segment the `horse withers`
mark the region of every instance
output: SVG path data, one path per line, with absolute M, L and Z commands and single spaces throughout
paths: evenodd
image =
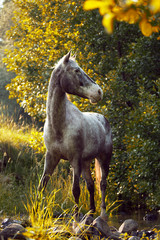
M 111 129 L 108 121 L 103 115 L 96 113 L 82 112 L 73 104 L 67 98 L 66 93 L 72 94 L 81 97 L 90 99 L 91 103 L 95 103 L 101 100 L 103 96 L 102 90 L 77 64 L 74 57 L 72 57 L 70 52 L 62 58 L 55 67 L 51 75 L 48 91 L 47 108 L 47 114 L 44 129 L 44 140 L 47 150 L 45 159 L 44 170 L 38 190 L 45 189 L 47 183 L 55 168 L 61 159 L 64 159 L 69 161 L 73 169 L 73 185 L 72 190 L 75 201 L 78 206 L 79 202 L 80 190 L 79 182 L 81 174 L 85 179 L 90 196 L 90 210 L 95 213 L 94 190 L 94 183 L 91 175 L 90 166 L 91 161 L 96 158 L 101 170 L 101 176 L 100 187 L 102 196 L 101 211 L 101 217 L 106 218 L 106 212 L 105 196 L 106 188 L 106 179 L 108 174 L 110 161 L 112 153 L 112 142 Z

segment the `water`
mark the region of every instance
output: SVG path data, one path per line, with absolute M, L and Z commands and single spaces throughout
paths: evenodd
M 114 216 L 110 218 L 109 218 L 108 222 L 109 226 L 113 226 L 117 229 L 119 229 L 119 228 L 124 221 L 128 219 L 132 219 L 136 221 L 137 221 L 139 228 L 138 226 L 138 230 L 150 230 L 156 226 L 157 225 L 159 225 L 160 228 L 160 213 L 158 216 L 156 220 L 154 221 L 144 221 L 143 218 L 146 214 L 145 212 L 141 211 L 137 211 L 131 214 L 127 214 L 123 213 L 119 215 Z

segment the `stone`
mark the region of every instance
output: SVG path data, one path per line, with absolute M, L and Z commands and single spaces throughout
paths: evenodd
M 0 233 L 0 240 L 7 240 L 8 238 L 12 238 L 24 240 L 26 239 L 22 234 L 23 231 L 24 233 L 25 229 L 22 225 L 15 223 L 11 223 L 11 224 L 4 228 Z
M 133 231 L 137 231 L 138 227 L 138 223 L 134 220 L 132 219 L 128 219 L 126 220 L 125 220 L 121 226 L 120 226 L 118 231 L 121 233 L 131 233 Z
M 89 215 L 85 215 L 82 219 L 80 223 L 74 222 L 73 225 L 73 230 L 76 235 L 80 235 L 83 234 L 83 235 L 87 234 L 91 234 L 92 230 L 92 226 L 91 225 L 93 221 L 93 217 Z
M 96 230 L 97 231 L 101 234 L 106 237 L 108 237 L 112 235 L 112 233 L 106 221 L 104 221 L 100 216 L 96 218 L 93 222 L 93 226 Z
M 9 218 L 5 218 L 2 222 L 1 224 L 1 228 L 3 228 L 3 229 L 12 223 L 22 224 L 22 221 L 17 220 L 13 220 Z
M 131 236 L 128 240 L 140 240 L 140 237 L 135 236 Z
M 94 220 L 92 216 L 87 214 L 82 218 L 81 222 L 86 225 L 90 225 L 93 221 Z

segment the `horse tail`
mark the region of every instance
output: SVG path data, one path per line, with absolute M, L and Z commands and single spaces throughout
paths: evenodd
M 101 168 L 98 160 L 96 158 L 95 161 L 95 169 L 96 181 L 96 185 L 99 192 L 100 192 L 100 188 L 101 174 Z

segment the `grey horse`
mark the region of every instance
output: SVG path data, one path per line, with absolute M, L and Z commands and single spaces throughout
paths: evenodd
M 75 201 L 78 207 L 79 202 L 80 190 L 79 182 L 81 174 L 85 179 L 90 196 L 90 208 L 91 212 L 95 212 L 94 191 L 94 183 L 91 175 L 90 166 L 91 161 L 96 158 L 101 170 L 101 176 L 100 187 L 102 196 L 101 211 L 101 217 L 106 218 L 106 206 L 105 202 L 106 180 L 108 174 L 110 161 L 112 153 L 112 139 L 111 128 L 108 121 L 103 115 L 96 113 L 82 112 L 73 104 L 67 98 L 66 93 L 67 93 L 90 99 L 91 103 L 95 103 L 102 99 L 103 95 L 102 89 L 82 70 L 76 62 L 74 57 L 72 57 L 70 52 L 62 58 L 57 64 L 52 72 L 48 90 L 47 109 L 47 114 L 44 129 L 44 140 L 47 150 L 45 159 L 44 170 L 38 189 L 45 189 L 47 183 L 55 168 L 61 159 L 68 160 L 73 168 L 73 185 L 72 190 Z

